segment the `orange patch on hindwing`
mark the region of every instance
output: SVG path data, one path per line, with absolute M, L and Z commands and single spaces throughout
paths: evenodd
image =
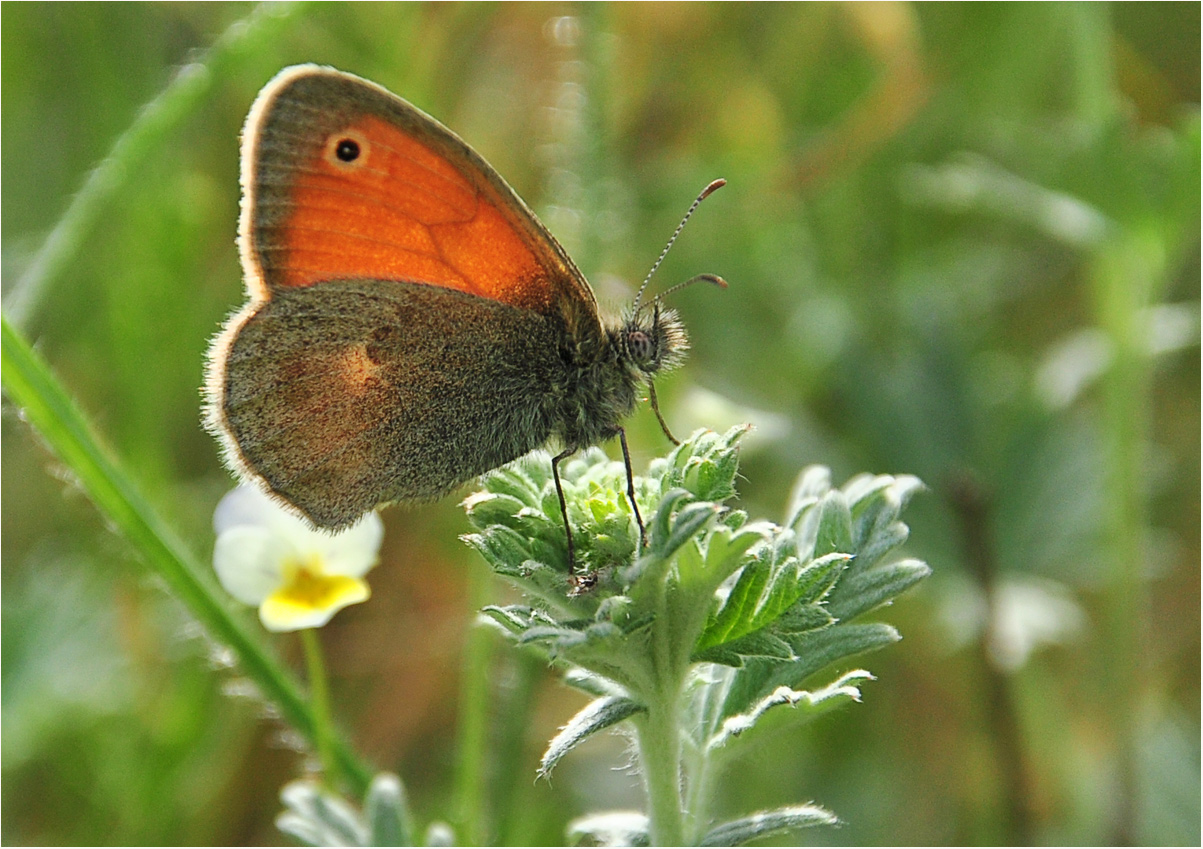
M 376 387 L 380 379 L 381 365 L 370 356 L 367 343 L 361 343 L 345 350 L 335 361 L 336 376 L 350 392 L 358 396 Z

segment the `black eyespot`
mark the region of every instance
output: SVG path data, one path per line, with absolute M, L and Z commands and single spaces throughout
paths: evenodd
M 338 142 L 335 150 L 335 154 L 340 161 L 348 163 L 355 161 L 360 155 L 361 151 L 359 143 L 352 139 L 348 138 L 344 138 Z

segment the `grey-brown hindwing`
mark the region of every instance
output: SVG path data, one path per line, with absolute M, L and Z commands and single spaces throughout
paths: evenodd
M 545 442 L 552 428 L 554 389 L 565 368 L 563 332 L 551 318 L 492 300 L 437 286 L 393 281 L 348 280 L 277 292 L 244 323 L 229 347 L 222 401 L 225 418 L 245 462 L 278 493 L 323 527 L 342 528 L 383 502 L 438 498 L 463 482 L 514 459 Z

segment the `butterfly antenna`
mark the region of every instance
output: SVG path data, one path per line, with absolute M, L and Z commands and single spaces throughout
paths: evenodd
M 705 187 L 692 204 L 643 281 L 634 300 L 633 312 L 638 313 L 642 297 L 652 277 L 662 262 L 689 219 L 700 203 L 715 191 L 726 184 L 726 180 L 721 178 L 715 180 Z M 694 278 L 669 290 L 674 291 L 699 279 L 710 279 L 725 288 L 726 284 L 713 275 L 699 275 L 698 279 Z
M 701 281 L 709 282 L 719 287 L 724 289 L 728 287 L 727 282 L 720 276 L 708 273 L 703 273 L 673 286 L 656 296 L 654 302 L 659 302 L 667 296 L 694 283 Z

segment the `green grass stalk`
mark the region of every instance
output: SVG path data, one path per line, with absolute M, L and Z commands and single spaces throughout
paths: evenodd
M 22 275 L 5 307 L 9 319 L 17 326 L 25 327 L 34 320 L 46 295 L 78 253 L 114 198 L 143 172 L 141 166 L 185 120 L 195 113 L 234 59 L 253 52 L 256 46 L 268 42 L 288 23 L 302 3 L 263 3 L 247 16 L 232 24 L 197 61 L 181 66 L 168 86 L 143 107 L 135 121 L 119 136 L 108 155 L 90 173 Z

